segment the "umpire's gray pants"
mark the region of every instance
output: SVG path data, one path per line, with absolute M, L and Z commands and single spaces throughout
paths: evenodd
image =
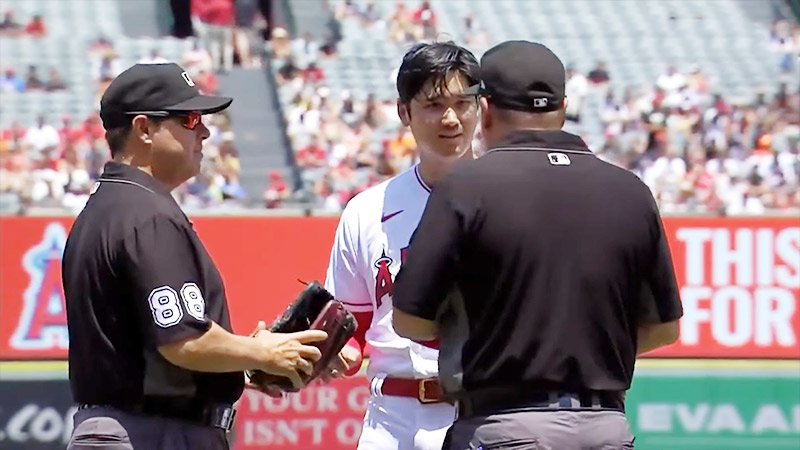
M 497 449 L 512 450 L 632 450 L 634 438 L 628 426 L 624 413 L 610 410 L 527 410 L 523 409 L 483 416 L 476 416 L 457 420 L 450 429 L 442 450 L 493 450 Z
M 93 407 L 79 410 L 74 414 L 74 428 L 67 450 L 229 450 L 224 429 L 197 425 L 181 420 L 133 414 L 106 407 Z

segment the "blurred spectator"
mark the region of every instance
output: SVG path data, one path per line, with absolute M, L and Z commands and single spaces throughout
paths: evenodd
M 774 23 L 771 28 L 769 45 L 774 52 L 781 54 L 779 65 L 782 74 L 786 75 L 793 74 L 795 70 L 796 61 L 800 55 L 800 26 L 795 25 L 793 28 L 787 20 L 781 20 Z
M 67 88 L 66 84 L 62 79 L 59 71 L 55 68 L 51 68 L 48 76 L 48 80 L 45 89 L 48 91 L 54 91 L 63 90 Z
M 182 65 L 190 74 L 193 77 L 202 71 L 213 71 L 213 66 L 210 54 L 201 44 L 199 40 L 195 39 L 192 42 L 192 47 L 183 53 L 182 58 Z
M 664 92 L 666 96 L 669 96 L 677 93 L 686 86 L 686 79 L 682 74 L 678 72 L 674 64 L 670 64 L 667 69 L 666 73 L 659 76 L 656 85 Z
M 31 171 L 31 163 L 21 145 L 14 145 L 9 148 L 0 159 L 0 192 L 7 193 L 17 193 L 24 201 L 28 196 L 29 182 Z
M 308 65 L 306 69 L 300 71 L 303 78 L 307 84 L 316 84 L 324 80 L 325 76 L 321 68 L 320 69 L 314 61 Z
M 233 66 L 233 42 L 234 12 L 233 0 L 192 0 L 191 4 L 194 28 L 204 48 L 208 49 L 211 57 L 213 71 L 225 73 L 230 72 Z
M 3 76 L 2 80 L 0 80 L 0 92 L 25 92 L 25 81 L 17 75 L 13 69 L 6 69 Z
M 31 150 L 33 159 L 40 159 L 42 153 L 46 150 L 58 148 L 60 141 L 59 133 L 53 126 L 48 124 L 44 116 L 39 116 L 35 124 L 26 131 L 25 135 L 24 142 Z
M 294 64 L 294 60 L 290 58 L 291 59 L 286 60 L 278 71 L 277 74 L 277 81 L 279 85 L 283 85 L 293 80 L 298 76 L 299 72 L 299 68 Z
M 313 64 L 316 64 L 319 58 L 319 44 L 315 41 L 313 39 L 310 33 L 306 32 L 302 37 L 294 40 L 291 45 L 291 54 L 296 64 L 300 69 L 304 69 Z
M 92 57 L 96 57 L 106 53 L 108 51 L 113 49 L 113 44 L 105 37 L 101 36 L 90 43 L 89 52 Z
M 396 42 L 401 43 L 412 41 L 415 39 L 413 17 L 410 11 L 407 10 L 404 2 L 398 0 L 395 4 L 395 8 L 389 19 L 389 37 Z
M 319 137 L 315 137 L 311 144 L 297 152 L 295 157 L 296 163 L 299 167 L 306 169 L 313 168 L 320 168 L 326 166 L 327 162 L 327 151 L 321 146 Z
M 588 81 L 583 75 L 577 72 L 571 66 L 566 69 L 566 79 L 565 92 L 568 102 L 566 113 L 566 119 L 575 122 L 580 122 L 584 99 L 588 92 Z
M 99 49 L 97 54 L 91 58 L 91 72 L 94 80 L 102 82 L 107 82 L 113 80 L 122 70 L 121 64 L 113 47 L 106 47 L 108 48 Z
M 25 137 L 26 129 L 22 127 L 18 121 L 14 121 L 11 125 L 11 128 L 4 130 L 0 133 L 0 137 L 3 141 L 6 149 L 13 147 L 16 148 L 21 148 L 21 140 Z
M 474 47 L 478 49 L 483 49 L 489 47 L 490 43 L 490 38 L 488 33 L 475 18 L 473 13 L 471 12 L 464 17 L 464 31 L 463 35 L 466 46 Z
M 288 59 L 291 55 L 292 51 L 288 33 L 284 28 L 278 27 L 273 29 L 270 41 L 270 48 L 273 58 L 280 61 Z
M 203 69 L 198 74 L 193 77 L 193 81 L 194 81 L 198 89 L 203 93 L 207 95 L 216 95 L 218 92 L 218 80 L 215 74 L 207 70 Z
M 351 0 L 345 0 L 342 2 L 337 2 L 336 7 L 334 11 L 334 16 L 338 21 L 342 21 L 348 18 L 361 16 L 361 12 L 356 4 Z
M 267 26 L 266 22 L 257 4 L 258 0 L 237 0 L 234 4 L 235 8 L 234 33 L 233 44 L 234 63 L 246 68 L 256 68 L 261 66 L 260 52 L 252 50 L 261 48 L 264 38 L 263 32 Z
M 700 66 L 697 64 L 693 64 L 690 68 L 689 75 L 687 76 L 686 85 L 690 91 L 699 96 L 704 96 L 709 93 L 709 79 L 701 70 Z
M 269 183 L 263 195 L 265 208 L 279 208 L 284 202 L 290 198 L 291 194 L 288 184 L 281 173 L 277 170 L 269 171 Z
M 23 31 L 23 27 L 19 23 L 15 21 L 13 11 L 9 10 L 4 13 L 4 17 L 2 22 L 0 22 L 0 36 L 17 36 Z
M 26 75 L 25 84 L 25 90 L 29 91 L 36 90 L 41 90 L 45 88 L 45 84 L 44 83 L 39 76 L 37 68 L 32 65 L 28 67 L 28 71 Z
M 24 31 L 29 36 L 37 38 L 44 37 L 47 33 L 46 27 L 41 15 L 34 15 L 30 23 L 27 24 Z
M 606 68 L 605 62 L 601 61 L 597 61 L 594 69 L 590 71 L 587 78 L 591 83 L 596 84 L 604 84 L 610 82 L 610 76 Z
M 431 6 L 429 1 L 423 1 L 418 9 L 413 13 L 412 18 L 413 24 L 415 25 L 414 36 L 415 40 L 431 40 L 437 37 L 437 20 L 436 15 Z
M 141 58 L 137 63 L 142 64 L 161 64 L 171 62 L 165 58 L 161 57 L 159 50 L 153 47 L 147 55 Z

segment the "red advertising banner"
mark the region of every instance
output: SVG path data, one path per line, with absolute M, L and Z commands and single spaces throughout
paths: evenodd
M 679 343 L 648 355 L 657 357 L 800 358 L 800 223 L 794 219 L 665 218 L 665 224 L 679 282 L 685 314 L 682 323 Z M 271 322 L 303 287 L 297 280 L 323 280 L 337 218 L 193 218 L 195 227 L 219 268 L 225 282 L 234 329 L 241 333 L 250 332 L 259 319 Z M 61 284 L 61 254 L 72 219 L 5 217 L 0 219 L 0 359 L 65 359 L 68 341 Z
M 761 358 L 800 358 L 800 345 L 797 340 L 800 326 L 800 221 L 792 219 L 732 218 L 667 218 L 665 223 L 685 314 L 680 322 L 680 336 L 677 344 L 653 352 L 652 356 L 671 357 Z
M 313 385 L 297 393 L 288 394 L 281 398 L 272 398 L 253 390 L 247 389 L 241 399 L 237 410 L 234 446 L 236 450 L 274 449 L 289 450 L 294 449 L 301 450 L 351 450 L 355 448 L 361 432 L 363 418 L 369 397 L 369 387 L 365 378 L 360 376 L 338 379 L 327 385 Z

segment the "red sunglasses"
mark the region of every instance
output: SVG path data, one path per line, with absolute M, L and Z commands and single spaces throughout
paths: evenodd
M 189 130 L 195 130 L 202 120 L 202 114 L 198 112 L 192 112 L 176 114 L 164 111 L 134 111 L 126 113 L 128 115 L 136 115 L 140 114 L 153 117 L 166 118 L 174 117 L 183 119 L 182 125 Z
M 186 128 L 190 130 L 195 130 L 202 120 L 202 114 L 195 112 L 191 112 L 185 115 L 177 116 L 183 118 L 183 122 L 182 125 Z

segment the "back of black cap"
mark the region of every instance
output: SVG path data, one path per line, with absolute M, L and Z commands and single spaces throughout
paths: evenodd
M 534 112 L 553 111 L 559 109 L 565 96 L 566 73 L 562 62 L 551 50 L 542 44 L 525 41 L 506 41 L 488 50 L 481 59 L 481 93 L 489 97 L 492 103 L 503 108 Z

